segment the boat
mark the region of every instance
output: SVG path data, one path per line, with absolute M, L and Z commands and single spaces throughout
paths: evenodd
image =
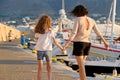
M 95 76 L 94 73 L 101 74 L 112 74 L 113 70 L 116 69 L 118 74 L 120 74 L 120 60 L 116 60 L 115 62 L 105 60 L 93 61 L 88 61 L 88 59 L 85 63 L 86 74 L 87 76 L 91 76 L 94 77 Z M 73 70 L 78 71 L 78 65 L 75 59 L 63 59 L 65 64 L 73 69 Z
M 120 78 L 120 76 L 112 76 L 105 74 L 98 74 L 94 73 L 95 77 L 100 79 L 111 80 L 119 80 Z

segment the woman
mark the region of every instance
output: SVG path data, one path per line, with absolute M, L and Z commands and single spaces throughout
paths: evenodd
M 102 41 L 103 41 L 106 48 L 107 50 L 109 47 L 109 45 L 103 37 L 99 30 L 98 29 L 96 24 L 94 20 L 87 16 L 88 12 L 86 8 L 82 5 L 77 5 L 71 12 L 72 15 L 75 16 L 74 24 L 72 33 L 70 37 L 66 43 L 64 47 L 64 49 L 66 48 L 71 41 L 73 41 L 73 56 L 74 54 L 79 67 L 79 72 L 80 80 L 86 80 L 86 75 L 84 65 L 84 63 L 88 55 L 90 50 L 91 44 L 89 40 L 90 35 L 92 30 L 94 30 L 94 31 L 97 35 L 98 36 L 99 36 Z
M 52 51 L 52 39 L 56 45 L 62 50 L 63 49 L 60 45 L 55 38 L 54 33 L 51 26 L 51 20 L 49 16 L 48 15 L 44 15 L 39 19 L 38 23 L 35 28 L 35 36 L 37 39 L 37 43 L 35 47 L 36 51 L 37 49 L 37 53 L 38 67 L 37 80 L 41 80 L 42 69 L 43 61 L 44 56 L 46 59 L 46 67 L 48 74 L 48 80 L 51 80 L 51 65 Z

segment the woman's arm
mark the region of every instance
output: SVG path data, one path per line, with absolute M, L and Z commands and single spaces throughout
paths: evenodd
M 64 49 L 67 47 L 74 38 L 77 33 L 78 29 L 78 20 L 76 18 L 74 21 L 74 25 L 73 30 L 70 37 L 67 41 L 64 47 Z
M 99 36 L 101 40 L 102 40 L 104 44 L 106 49 L 108 50 L 109 48 L 109 44 L 104 38 L 101 34 L 100 36 Z
M 101 41 L 102 40 L 104 44 L 106 49 L 108 50 L 109 48 L 109 44 L 104 38 L 100 31 L 98 29 L 96 23 L 95 24 L 93 28 L 94 32 L 96 33 L 99 38 L 100 36 Z

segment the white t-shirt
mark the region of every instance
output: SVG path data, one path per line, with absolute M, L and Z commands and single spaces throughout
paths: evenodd
M 92 29 L 99 37 L 101 34 L 101 33 L 97 27 L 96 23 L 95 22 L 92 18 L 85 16 L 81 17 L 76 17 L 74 21 L 74 26 L 71 37 L 69 38 L 73 41 L 76 42 L 80 41 L 81 42 L 90 42 L 89 39 Z M 86 31 L 85 26 L 86 22 L 85 24 L 85 19 L 87 19 L 89 24 L 89 29 L 87 30 Z
M 35 49 L 39 51 L 43 51 L 52 50 L 52 39 L 54 36 L 54 32 L 53 31 L 49 31 L 44 34 L 35 33 L 35 38 L 38 38 L 37 42 L 35 46 Z

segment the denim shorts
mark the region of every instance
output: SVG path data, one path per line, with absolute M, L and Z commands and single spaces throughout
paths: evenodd
M 37 51 L 37 60 L 43 60 L 45 57 L 46 61 L 50 61 L 52 58 L 52 51 Z

